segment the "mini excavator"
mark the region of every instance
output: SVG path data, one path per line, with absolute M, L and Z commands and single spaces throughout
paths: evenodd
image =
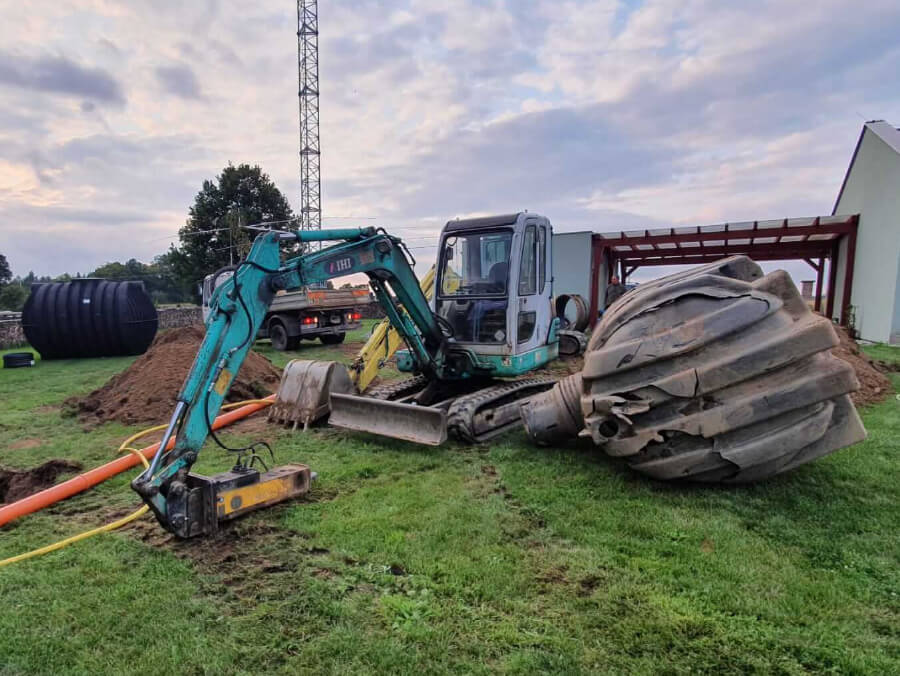
M 276 293 L 355 273 L 366 274 L 376 298 L 407 349 L 397 351 L 398 368 L 413 376 L 357 395 L 345 369 L 332 362 L 293 361 L 286 369 L 269 419 L 305 425 L 329 413 L 331 425 L 437 446 L 451 436 L 470 443 L 485 440 L 522 424 L 536 443 L 554 446 L 576 436 L 590 437 L 608 455 L 623 458 L 636 470 L 655 478 L 723 482 L 755 481 L 787 470 L 865 438 L 865 431 L 847 393 L 859 387 L 851 367 L 829 353 L 838 340 L 828 320 L 811 313 L 785 272 L 767 274 L 743 255 L 712 263 L 641 286 L 621 299 L 593 331 L 582 373 L 560 380 L 528 374 L 556 358 L 566 337 L 552 308 L 551 224 L 546 218 L 525 212 L 449 222 L 442 231 L 430 302 L 413 270 L 414 260 L 400 239 L 375 228 L 260 233 L 232 276 L 214 290 L 204 338 L 156 454 L 148 468 L 131 483 L 164 528 L 183 538 L 217 532 L 220 522 L 307 492 L 312 478 L 308 467 L 298 464 L 267 469 L 264 441 L 242 448 L 227 448 L 211 426 Z M 232 470 L 208 478 L 190 471 L 208 436 L 238 457 Z M 324 241 L 335 244 L 281 262 L 280 245 Z
M 549 377 L 521 377 L 558 357 L 560 336 L 559 323 L 552 310 L 551 223 L 539 214 L 521 213 L 448 222 L 442 234 L 432 303 L 427 299 L 414 272 L 412 256 L 399 238 L 373 228 L 308 231 L 266 231 L 257 236 L 247 257 L 213 293 L 203 342 L 179 395 L 158 452 L 147 470 L 131 483 L 164 527 L 182 538 L 216 531 L 218 522 L 305 492 L 310 482 L 310 469 L 300 464 L 259 472 L 267 447 L 263 444 L 230 449 L 238 458 L 233 470 L 210 478 L 189 472 L 208 436 L 223 447 L 211 424 L 251 346 L 275 294 L 356 273 L 367 274 L 376 299 L 407 347 L 397 353 L 398 368 L 414 376 L 364 396 L 353 395 L 333 362 L 294 362 L 285 371 L 272 416 L 308 423 L 330 410 L 333 425 L 431 445 L 443 443 L 449 434 L 467 441 L 483 441 L 520 424 L 519 402 L 528 396 L 548 390 L 556 381 Z M 336 242 L 330 246 L 281 262 L 281 245 L 317 241 Z M 174 448 L 165 451 L 173 437 Z

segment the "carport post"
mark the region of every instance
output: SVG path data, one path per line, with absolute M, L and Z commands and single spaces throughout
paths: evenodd
M 836 295 L 837 266 L 840 248 L 839 246 L 840 238 L 834 240 L 831 251 L 831 255 L 829 261 L 829 278 L 827 294 L 826 311 L 826 316 L 833 321 L 834 310 L 834 306 Z
M 824 278 L 824 256 L 820 255 L 818 262 L 815 295 L 814 308 L 816 312 L 821 312 L 821 301 Z
M 857 223 L 854 221 L 854 228 L 848 233 L 847 252 L 847 259 L 845 264 L 845 268 L 840 325 L 847 327 L 850 319 L 851 299 L 853 281 L 856 243 L 856 229 Z

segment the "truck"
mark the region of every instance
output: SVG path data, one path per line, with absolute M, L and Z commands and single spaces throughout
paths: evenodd
M 279 291 L 273 299 L 257 335 L 257 339 L 269 339 L 274 349 L 281 351 L 289 351 L 297 348 L 301 340 L 319 340 L 325 345 L 335 345 L 343 342 L 347 332 L 359 328 L 366 307 L 372 303 L 372 297 L 368 288 L 333 289 L 320 289 L 304 288 L 296 291 Z M 205 277 L 202 287 L 202 307 L 204 322 L 208 319 L 210 311 L 210 301 L 216 288 L 224 283 L 233 276 L 233 270 L 224 270 Z

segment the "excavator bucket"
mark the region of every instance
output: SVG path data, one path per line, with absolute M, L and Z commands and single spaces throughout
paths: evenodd
M 285 367 L 276 396 L 276 402 L 270 407 L 268 421 L 283 424 L 292 424 L 295 430 L 301 423 L 305 429 L 311 424 L 328 415 L 330 408 L 330 394 L 335 392 L 340 393 L 348 393 L 354 390 L 346 368 L 341 364 L 332 361 L 292 360 Z
M 329 424 L 333 426 L 356 431 L 361 431 L 426 445 L 439 446 L 447 440 L 447 413 L 443 408 L 383 400 L 369 397 L 332 392 Z

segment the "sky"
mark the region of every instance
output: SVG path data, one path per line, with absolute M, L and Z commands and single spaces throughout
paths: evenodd
M 830 214 L 864 120 L 883 119 L 900 125 L 900 4 L 895 0 L 738 1 L 704 0 L 453 0 L 322 0 L 319 5 L 322 175 L 324 226 L 379 225 L 405 237 L 420 261 L 433 261 L 437 234 L 447 219 L 526 209 L 549 216 L 557 231 L 610 231 Z M 16 275 L 88 272 L 104 262 L 133 258 L 148 261 L 174 243 L 196 192 L 230 162 L 259 164 L 299 209 L 296 5 L 285 0 L 116 2 L 112 0 L 0 1 L 0 247 Z M 786 266 L 797 279 L 813 276 L 803 263 Z

